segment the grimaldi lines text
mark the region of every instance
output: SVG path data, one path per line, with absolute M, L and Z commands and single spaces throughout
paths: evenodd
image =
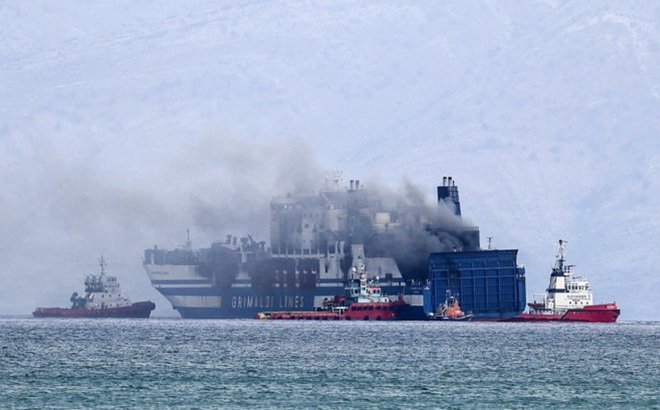
M 284 309 L 302 309 L 304 306 L 304 296 L 300 295 L 292 296 L 282 296 L 278 297 L 274 296 L 253 296 L 233 296 L 231 299 L 231 307 L 235 309 L 248 308 L 252 308 L 271 309 L 275 308 Z

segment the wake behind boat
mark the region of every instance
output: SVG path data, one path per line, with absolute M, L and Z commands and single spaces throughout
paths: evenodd
M 34 317 L 43 318 L 47 317 L 68 318 L 98 318 L 102 317 L 125 318 L 148 318 L 156 305 L 150 301 L 144 301 L 133 303 L 127 298 L 121 296 L 120 286 L 115 276 L 107 275 L 105 271 L 105 262 L 102 256 L 99 260 L 102 272 L 98 275 L 87 275 L 85 282 L 85 296 L 80 296 L 75 291 L 69 300 L 73 303 L 71 308 L 64 308 L 54 307 L 50 308 L 38 307 L 33 313 Z
M 615 302 L 603 304 L 593 304 L 593 296 L 588 280 L 582 276 L 575 276 L 572 269 L 575 265 L 565 265 L 564 253 L 566 241 L 558 240 L 558 253 L 556 263 L 552 271 L 548 288 L 544 294 L 540 294 L 539 301 L 535 298 L 534 302 L 528 303 L 529 311 L 502 321 L 533 322 L 564 321 L 597 322 L 611 323 L 615 322 L 620 314 L 620 310 Z

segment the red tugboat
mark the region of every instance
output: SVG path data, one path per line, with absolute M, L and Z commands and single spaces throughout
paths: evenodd
M 85 295 L 81 297 L 75 291 L 70 299 L 72 303 L 72 308 L 37 308 L 33 313 L 33 317 L 44 318 L 52 317 L 59 318 L 101 318 L 105 317 L 120 318 L 148 318 L 156 305 L 150 301 L 145 301 L 134 303 L 122 296 L 119 284 L 115 276 L 105 274 L 105 262 L 102 256 L 99 260 L 101 268 L 101 275 L 87 275 L 85 282 Z
M 254 318 L 261 319 L 338 320 L 398 320 L 400 310 L 407 305 L 400 296 L 393 300 L 382 293 L 382 289 L 373 281 L 369 281 L 363 267 L 360 274 L 359 280 L 350 280 L 346 289 L 346 296 L 337 296 L 323 306 L 320 310 L 291 312 L 287 311 L 273 312 L 259 312 Z M 354 275 L 357 269 L 353 267 Z
M 566 241 L 559 240 L 557 260 L 551 274 L 549 286 L 545 293 L 535 296 L 534 302 L 528 303 L 529 313 L 523 313 L 502 321 L 533 322 L 564 321 L 612 323 L 620 316 L 620 310 L 615 302 L 603 304 L 593 304 L 593 297 L 589 283 L 585 277 L 574 275 L 572 269 L 575 265 L 565 265 L 564 253 Z M 540 301 L 536 302 L 538 296 Z

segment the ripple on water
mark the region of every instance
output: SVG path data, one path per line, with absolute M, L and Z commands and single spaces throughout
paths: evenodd
M 396 408 L 603 408 L 650 408 L 659 406 L 660 374 L 657 347 L 660 326 L 656 323 L 621 323 L 613 325 L 395 322 L 280 322 L 241 320 L 194 321 L 162 319 L 134 320 L 68 320 L 0 319 L 0 404 L 15 408 L 178 408 L 203 407 L 300 408 L 377 407 Z

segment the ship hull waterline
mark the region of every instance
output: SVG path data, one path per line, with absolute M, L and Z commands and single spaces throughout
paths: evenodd
M 254 318 L 258 313 L 266 311 L 288 311 L 295 312 L 314 311 L 324 299 L 331 299 L 346 292 L 342 286 L 334 286 L 321 289 L 274 289 L 232 288 L 227 289 L 209 288 L 163 288 L 157 289 L 171 302 L 173 307 L 184 319 L 243 319 Z M 411 305 L 400 308 L 397 316 L 398 320 L 416 320 L 424 317 L 423 307 Z M 401 288 L 397 286 L 387 287 L 383 288 L 389 295 L 398 295 Z M 407 295 L 411 298 L 421 297 L 421 295 Z
M 285 311 L 296 312 L 313 311 L 319 307 L 324 299 L 331 299 L 344 293 L 344 289 L 341 285 L 319 289 L 273 289 L 235 288 L 222 289 L 209 287 L 203 288 L 171 287 L 155 287 L 159 292 L 169 300 L 173 308 L 185 319 L 253 319 L 259 312 L 270 311 Z M 383 286 L 384 291 L 390 295 L 401 295 L 409 305 L 401 308 L 397 316 L 397 320 L 428 320 L 421 302 L 422 297 L 421 288 L 416 292 L 408 292 L 400 286 Z M 479 317 L 483 320 L 499 320 L 515 316 L 520 312 L 484 312 L 473 317 Z
M 133 303 L 131 306 L 127 306 L 112 308 L 88 309 L 56 308 L 38 308 L 33 312 L 33 316 L 37 318 L 149 318 L 151 313 L 155 308 L 155 304 L 149 301 Z
M 562 314 L 523 313 L 514 317 L 500 320 L 507 322 L 564 322 L 615 323 L 620 314 L 620 310 L 616 304 L 602 304 L 600 305 L 592 305 L 579 309 L 571 309 Z

